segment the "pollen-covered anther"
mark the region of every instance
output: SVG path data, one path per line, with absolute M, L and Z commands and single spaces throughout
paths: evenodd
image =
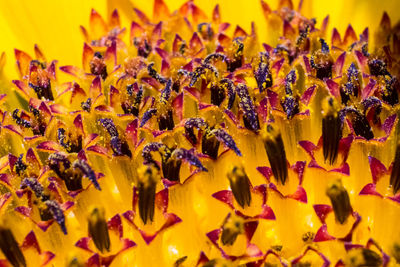
M 105 63 L 104 59 L 100 52 L 95 52 L 93 57 L 91 61 L 90 62 L 90 70 L 92 74 L 99 76 L 104 80 L 106 79 L 108 75 L 107 71 L 107 67 Z
M 345 117 L 349 118 L 352 124 L 352 126 L 356 135 L 361 136 L 368 140 L 374 138 L 374 135 L 368 120 L 365 115 L 364 115 L 358 110 L 353 107 L 345 107 L 339 112 L 339 116 L 342 122 L 343 120 L 344 122 Z
M 97 178 L 95 173 L 88 163 L 84 160 L 83 160 L 77 159 L 79 160 L 74 161 L 72 165 L 72 167 L 76 170 L 80 170 L 80 172 L 90 180 L 93 184 L 97 190 L 101 190 L 100 186 L 98 183 Z
M 72 134 L 68 133 L 65 132 L 67 131 L 63 128 L 59 128 L 57 131 L 57 138 L 60 145 L 64 147 L 67 152 L 72 153 L 76 152 L 75 153 L 79 152 L 82 148 L 82 136 L 80 135 L 75 136 L 75 138 L 73 138 Z
M 328 97 L 328 98 L 324 100 L 323 105 L 322 131 L 323 146 L 323 150 L 324 160 L 327 161 L 330 165 L 334 164 L 337 158 L 339 149 L 339 143 L 342 136 L 342 121 L 339 116 L 338 111 L 339 113 L 339 106 L 336 100 L 332 97 Z
M 31 127 L 31 123 L 26 118 L 22 118 L 22 114 L 19 114 L 19 109 L 15 109 L 12 113 L 12 117 L 18 125 L 19 125 L 25 128 L 29 128 Z
M 315 52 L 312 56 L 310 61 L 311 65 L 315 70 L 316 68 L 316 77 L 322 80 L 325 78 L 331 78 L 332 76 L 333 59 L 331 55 L 330 56 L 329 48 L 323 39 L 320 39 L 321 45 L 321 49 Z
M 396 194 L 400 189 L 400 143 L 398 143 L 396 147 L 395 157 L 394 157 L 392 170 L 390 178 L 390 185 L 391 185 L 393 190 L 393 194 Z
M 99 121 L 107 131 L 109 133 L 110 137 L 110 145 L 113 151 L 115 156 L 121 156 L 125 155 L 129 157 L 133 156 L 126 141 L 122 140 L 121 139 L 118 132 L 117 128 L 114 123 L 112 119 L 107 118 L 105 119 L 99 119 Z
M 65 235 L 67 235 L 67 231 L 65 223 L 65 217 L 62 210 L 60 206 L 56 201 L 52 200 L 48 200 L 44 202 L 47 207 L 49 212 L 50 212 L 53 217 L 53 218 L 59 225 L 62 231 Z
M 239 167 L 235 166 L 227 175 L 228 178 L 230 183 L 230 187 L 237 203 L 243 208 L 245 208 L 245 206 L 250 206 L 251 202 L 251 193 L 250 182 L 248 177 L 243 167 L 241 166 Z
M 73 169 L 71 163 L 68 158 L 64 155 L 59 153 L 54 153 L 49 156 L 48 161 L 48 165 L 52 171 L 54 171 L 64 182 L 67 190 L 71 191 L 82 190 L 82 172 Z
M 254 105 L 252 100 L 249 94 L 247 86 L 244 84 L 238 84 L 236 88 L 237 93 L 240 100 L 239 105 L 239 106 L 243 113 L 243 118 L 244 126 L 248 129 L 254 131 L 258 131 L 260 127 L 257 113 L 256 113 Z
M 377 58 L 373 58 L 373 59 L 368 60 L 368 65 L 370 72 L 371 75 L 378 76 L 383 76 L 387 75 L 391 76 L 387 69 L 387 64 L 382 60 Z
M 46 69 L 46 65 L 45 63 L 41 63 L 37 60 L 33 60 L 30 64 L 30 68 L 29 81 L 28 85 L 34 90 L 37 95 L 39 99 L 43 98 L 47 100 L 54 100 L 53 94 L 51 88 L 51 83 Z
M 275 129 L 271 124 L 267 125 L 265 130 L 262 134 L 264 145 L 273 174 L 278 183 L 284 185 L 288 177 L 288 168 L 287 163 L 286 154 L 283 142 L 282 137 L 279 131 Z
M 329 185 L 326 191 L 327 196 L 330 198 L 332 206 L 335 216 L 337 222 L 341 224 L 344 224 L 347 220 L 347 218 L 351 215 L 352 211 L 352 208 L 350 202 L 349 196 L 347 191 L 342 184 L 341 180 L 337 180 L 335 181 Z
M 88 219 L 88 232 L 98 250 L 103 254 L 105 250 L 110 251 L 110 247 L 111 245 L 110 240 L 109 233 L 106 220 L 105 218 L 104 209 L 102 209 L 95 207 L 90 213 Z
M 350 250 L 347 255 L 345 261 L 346 266 L 353 267 L 364 266 L 375 267 L 382 266 L 383 261 L 380 255 L 374 251 L 366 248 L 356 248 L 351 250 Z
M 10 263 L 15 267 L 25 267 L 26 265 L 26 261 L 22 252 L 10 229 L 5 228 L 1 226 L 0 227 L 0 248 L 2 252 Z
M 156 185 L 160 178 L 158 170 L 152 163 L 148 165 L 143 167 L 139 169 L 138 174 L 138 194 L 139 202 L 138 200 L 139 213 L 140 217 L 145 225 L 148 222 L 152 222 L 154 217 L 155 205 Z
M 260 52 L 258 65 L 253 69 L 253 73 L 257 83 L 260 92 L 262 92 L 269 88 L 273 85 L 273 81 L 272 74 L 270 70 L 269 61 L 269 57 L 268 53 L 261 53 Z
M 92 99 L 90 98 L 89 97 L 86 101 L 82 102 L 81 103 L 81 108 L 85 111 L 90 113 L 91 108 L 92 104 Z
M 232 214 L 231 214 L 224 224 L 222 228 L 221 242 L 224 245 L 230 246 L 234 244 L 239 234 L 245 233 L 244 232 L 244 219 L 236 215 Z

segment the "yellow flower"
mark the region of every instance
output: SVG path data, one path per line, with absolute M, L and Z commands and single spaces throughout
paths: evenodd
M 400 262 L 400 231 L 396 224 L 400 214 L 400 145 L 398 140 L 400 36 L 397 21 L 399 4 L 394 1 L 340 1 L 336 3 L 309 1 L 217 1 L 154 1 L 154 5 L 126 0 L 112 1 L 29 1 L 1 1 L 2 50 L 0 65 L 0 266 L 367 266 L 397 266 Z

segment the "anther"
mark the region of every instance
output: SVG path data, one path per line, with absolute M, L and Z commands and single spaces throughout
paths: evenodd
M 229 180 L 231 189 L 235 199 L 239 205 L 243 208 L 247 207 L 245 206 L 250 206 L 251 202 L 251 198 L 250 183 L 249 179 L 243 167 L 236 167 L 236 166 L 229 172 L 228 172 L 227 176 Z
M 357 136 L 361 136 L 368 140 L 374 138 L 374 135 L 371 128 L 367 118 L 356 109 L 352 107 L 346 107 L 339 112 L 339 116 L 343 122 L 345 118 L 345 117 L 350 115 L 350 119 L 352 123 L 353 128 Z
M 31 127 L 31 123 L 27 120 L 22 118 L 18 113 L 19 113 L 19 109 L 15 109 L 12 113 L 12 117 L 18 125 L 19 125 L 25 128 L 29 128 Z
M 86 101 L 82 102 L 81 103 L 81 108 L 85 111 L 89 113 L 90 113 L 92 103 L 92 99 L 90 98 L 89 97 Z
M 23 154 L 20 154 L 20 155 L 14 165 L 16 173 L 20 176 L 24 173 L 28 166 L 23 162 L 22 157 L 23 159 Z
M 234 244 L 239 234 L 245 233 L 244 232 L 244 222 L 243 218 L 233 214 L 231 214 L 224 224 L 222 228 L 221 242 L 224 245 L 230 246 Z
M 400 84 L 397 78 L 395 77 L 393 77 L 389 79 L 385 79 L 385 85 L 386 86 L 382 87 L 381 94 L 382 100 L 389 104 L 389 105 L 393 106 L 399 103 L 398 92 L 400 85 Z
M 326 193 L 329 198 L 330 198 L 333 210 L 335 215 L 336 221 L 340 223 L 340 224 L 344 224 L 349 216 L 350 216 L 352 212 L 352 208 L 350 202 L 349 196 L 347 191 L 342 184 L 341 180 L 336 180 L 327 188 Z
M 260 53 L 259 58 L 259 62 L 257 68 L 253 70 L 253 73 L 257 83 L 260 92 L 262 92 L 271 87 L 273 83 L 272 75 L 270 70 L 269 61 L 269 55 L 266 53 Z
M 159 179 L 160 179 L 157 168 L 155 168 L 153 164 L 151 164 L 142 167 L 139 171 L 138 178 L 138 197 L 139 199 L 138 204 L 139 210 L 139 214 L 144 224 L 148 222 L 152 222 L 154 217 L 155 205 L 156 185 Z
M 286 155 L 282 138 L 280 132 L 274 129 L 272 125 L 267 125 L 266 129 L 263 134 L 263 140 L 265 149 L 267 153 L 268 160 L 269 160 L 273 175 L 278 182 L 284 185 L 288 177 L 288 171 Z
M 230 109 L 232 108 L 235 98 L 235 88 L 234 83 L 229 79 L 225 78 L 221 80 L 220 79 L 219 85 L 226 90 L 227 98 L 228 96 L 228 101 L 227 108 Z
M 320 39 L 321 45 L 321 49 L 315 52 L 311 57 L 310 63 L 313 68 L 316 69 L 316 77 L 322 80 L 325 78 L 331 78 L 332 74 L 333 60 L 329 52 L 329 48 L 326 44 L 322 39 Z
M 147 67 L 148 72 L 149 76 L 155 79 L 159 82 L 163 84 L 167 83 L 168 80 L 166 78 L 159 74 L 157 72 L 154 68 L 154 63 L 150 63 Z
M 90 71 L 92 74 L 100 76 L 104 81 L 106 79 L 108 75 L 107 71 L 107 67 L 104 60 L 102 55 L 98 52 L 95 52 L 95 53 L 91 61 L 90 62 Z
M 191 118 L 187 119 L 184 126 L 185 130 L 186 137 L 189 139 L 192 144 L 197 144 L 197 138 L 194 132 L 194 128 L 196 128 L 198 130 L 203 130 L 207 128 L 208 128 L 208 124 L 205 122 L 203 118 L 197 117 L 199 118 Z
M 100 186 L 97 180 L 96 174 L 87 162 L 83 160 L 79 160 L 79 159 L 73 162 L 72 166 L 75 170 L 77 169 L 85 176 L 91 181 L 97 190 L 101 190 Z
M 35 196 L 39 199 L 41 199 L 43 195 L 44 189 L 43 187 L 36 178 L 24 178 L 21 183 L 21 188 L 28 187 L 34 192 Z
M 88 232 L 98 250 L 103 254 L 105 250 L 110 251 L 110 240 L 108 228 L 107 223 L 105 218 L 104 209 L 94 208 L 91 212 L 88 218 Z
M 371 75 L 378 76 L 384 76 L 386 75 L 391 76 L 387 69 L 387 65 L 386 64 L 383 60 L 375 58 L 373 59 L 368 60 L 368 65 L 370 72 Z
M 7 228 L 0 227 L 0 248 L 2 252 L 10 263 L 15 267 L 25 267 L 26 265 L 26 261 L 22 252 L 10 229 L 5 229 Z
M 247 86 L 243 84 L 238 84 L 236 88 L 237 93 L 240 100 L 239 105 L 239 106 L 243 112 L 243 121 L 246 128 L 253 131 L 258 131 L 260 126 L 259 125 L 258 116 L 256 112 L 254 107 L 253 102 L 249 94 Z
M 54 219 L 59 225 L 62 231 L 65 235 L 67 234 L 67 230 L 65 224 L 65 217 L 62 210 L 60 206 L 56 201 L 52 200 L 46 200 L 45 203 L 48 209 L 52 215 Z
M 342 136 L 342 121 L 338 115 L 339 109 L 338 104 L 335 99 L 329 97 L 324 101 L 323 106 L 322 132 L 323 146 L 323 150 L 324 160 L 329 162 L 330 165 L 333 165 L 337 159 L 339 147 L 339 143 Z
M 244 49 L 244 45 L 242 40 L 240 37 L 233 39 L 233 49 L 235 49 L 234 56 L 233 54 L 233 59 L 229 61 L 228 68 L 227 68 L 229 72 L 232 72 L 239 68 L 243 65 L 244 58 L 243 53 Z

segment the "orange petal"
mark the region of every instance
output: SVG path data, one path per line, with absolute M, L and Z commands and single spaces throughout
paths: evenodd
M 163 0 L 154 0 L 153 17 L 153 21 L 161 21 L 170 16 L 170 12 L 168 8 L 168 7 Z
M 267 20 L 269 16 L 269 15 L 272 11 L 268 4 L 265 1 L 261 0 L 261 5 L 263 12 L 264 15 Z
M 108 30 L 107 29 L 107 25 L 103 19 L 100 15 L 96 10 L 92 9 L 90 17 L 90 26 L 91 34 L 92 32 L 94 34 L 94 38 L 97 39 L 107 34 Z
M 391 21 L 389 16 L 386 11 L 385 11 L 382 16 L 382 18 L 380 24 L 381 28 L 385 30 L 390 30 L 391 28 Z
M 337 30 L 336 28 L 333 28 L 331 40 L 331 46 L 333 46 L 340 47 L 342 43 L 340 34 Z
M 118 9 L 114 9 L 114 11 L 112 12 L 109 24 L 112 28 L 119 27 L 120 27 L 120 19 L 119 14 L 117 10 Z
M 44 55 L 41 51 L 37 44 L 35 44 L 34 48 L 36 59 L 37 59 L 42 62 L 46 62 L 46 59 Z
M 30 62 L 32 61 L 32 58 L 26 53 L 20 50 L 16 49 L 14 49 L 14 50 L 16 61 L 17 66 L 21 77 L 25 76 L 28 73 L 29 69 Z
M 217 24 L 220 24 L 221 22 L 221 17 L 219 8 L 219 4 L 218 4 L 214 7 L 212 15 L 212 21 Z
M 286 7 L 292 10 L 294 9 L 293 4 L 294 3 L 290 0 L 280 0 L 278 7 L 278 9 L 280 9 L 284 7 Z
M 148 17 L 140 10 L 136 8 L 134 8 L 134 10 L 137 16 L 142 22 L 142 23 L 146 24 L 150 23 L 150 21 Z
M 242 28 L 238 25 L 237 25 L 233 35 L 233 38 L 242 37 L 246 37 L 248 34 L 245 32 L 243 28 Z
M 349 24 L 346 30 L 344 38 L 344 44 L 348 45 L 353 43 L 357 41 L 358 39 L 356 34 L 352 26 Z
M 84 43 L 82 59 L 82 66 L 85 71 L 89 73 L 90 73 L 90 62 L 92 59 L 94 55 L 94 50 L 86 43 Z

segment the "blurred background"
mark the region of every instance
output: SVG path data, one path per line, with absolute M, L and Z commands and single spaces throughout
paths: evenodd
M 74 64 L 80 66 L 83 41 L 79 28 L 80 25 L 88 26 L 90 10 L 94 8 L 106 19 L 113 9 L 118 8 L 123 18 L 124 26 L 129 27 L 133 15 L 132 8 L 136 7 L 140 9 L 150 17 L 152 17 L 153 7 L 153 0 L 72 0 L 39 0 L 35 1 L 27 0 L 0 0 L 0 52 L 5 51 L 7 60 L 5 71 L 9 74 L 15 70 L 14 55 L 13 49 L 17 48 L 33 55 L 33 44 L 38 44 L 45 53 L 48 59 L 59 59 L 59 65 Z M 339 0 L 323 1 L 303 0 L 302 12 L 305 16 L 317 19 L 317 27 L 329 13 L 330 19 L 328 35 L 330 37 L 332 27 L 336 27 L 342 36 L 350 22 L 358 35 L 363 31 L 365 27 L 369 27 L 371 35 L 379 23 L 384 10 L 388 12 L 393 26 L 400 17 L 400 0 Z M 200 0 L 194 2 L 210 16 L 215 5 L 219 4 L 223 20 L 235 25 L 240 24 L 246 31 L 250 31 L 250 23 L 255 20 L 262 41 L 269 33 L 262 30 L 265 25 L 265 19 L 262 12 L 260 0 Z M 180 7 L 186 0 L 165 0 L 172 11 Z M 279 0 L 265 0 L 272 9 L 276 8 Z M 300 0 L 293 0 L 294 6 L 298 6 Z

